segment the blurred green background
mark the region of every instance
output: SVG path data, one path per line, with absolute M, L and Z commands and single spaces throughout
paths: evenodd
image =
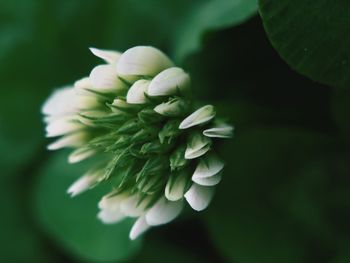
M 350 263 L 350 158 L 349 154 L 350 108 L 350 92 L 336 86 L 346 86 L 349 75 L 344 65 L 338 76 L 331 66 L 321 74 L 314 65 L 333 65 L 315 55 L 300 63 L 286 51 L 287 44 L 280 48 L 281 34 L 273 34 L 270 22 L 265 20 L 275 0 L 260 0 L 268 4 L 259 10 L 264 22 L 258 14 L 258 6 L 255 0 L 179 0 L 175 1 L 155 0 L 0 0 L 0 201 L 2 210 L 0 218 L 0 262 L 199 262 L 282 263 L 317 262 Z M 127 221 L 113 226 L 104 226 L 96 218 L 97 209 L 96 204 L 102 189 L 92 191 L 74 199 L 68 197 L 65 190 L 81 173 L 88 164 L 70 165 L 66 163 L 67 151 L 52 153 L 47 151 L 40 107 L 53 89 L 71 83 L 87 74 L 100 61 L 89 53 L 88 46 L 123 51 L 135 45 L 152 45 L 163 50 L 191 74 L 196 98 L 217 106 L 221 115 L 228 117 L 236 129 L 235 138 L 221 145 L 221 154 L 227 164 L 224 178 L 210 207 L 202 213 L 190 212 L 171 224 L 153 229 L 141 240 L 132 242 L 127 239 L 132 222 Z M 297 71 L 329 85 L 318 84 L 291 69 L 288 64 Z M 320 28 L 320 32 L 343 30 L 341 27 Z M 340 47 L 328 45 L 331 50 L 345 50 L 345 45 L 339 42 Z M 350 5 L 336 0 L 335 5 L 345 4 L 341 9 L 350 10 Z M 340 17 L 340 25 L 350 24 L 349 18 Z M 288 42 L 298 47 L 297 37 Z M 334 7 L 329 13 L 338 14 Z M 288 63 L 282 60 L 274 47 Z M 341 54 L 346 57 L 350 51 Z M 263 23 L 269 34 L 265 33 Z

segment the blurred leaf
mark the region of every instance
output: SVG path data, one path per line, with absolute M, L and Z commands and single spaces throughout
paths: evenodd
M 201 45 L 201 40 L 203 33 L 228 27 L 237 25 L 245 21 L 255 14 L 257 10 L 257 0 L 206 0 L 188 7 L 186 14 L 182 20 L 181 19 L 174 38 L 173 49 L 174 55 L 177 60 L 180 61 L 190 54 L 198 50 Z
M 40 175 L 34 192 L 35 196 L 35 214 L 38 220 L 50 236 L 54 239 L 64 248 L 75 256 L 87 261 L 104 262 L 108 262 L 112 261 L 119 262 L 126 259 L 135 253 L 140 246 L 140 241 L 130 241 L 128 236 L 132 225 L 131 220 L 125 220 L 119 224 L 111 225 L 103 225 L 96 217 L 98 210 L 97 205 L 100 198 L 106 193 L 107 189 L 95 189 L 81 195 L 72 199 L 65 193 L 70 184 L 88 168 L 88 163 L 76 165 L 71 165 L 67 164 L 67 152 L 60 152 L 47 162 Z
M 185 252 L 182 248 L 175 245 L 171 243 L 168 243 L 163 240 L 152 239 L 147 237 L 141 251 L 137 256 L 128 262 L 131 263 L 149 262 L 156 263 L 162 263 L 166 260 L 167 263 L 196 263 L 203 262 L 203 260 L 196 259 L 193 255 Z
M 350 2 L 339 0 L 332 1 L 326 0 L 298 0 L 294 1 L 284 0 L 259 0 L 260 11 L 266 31 L 273 46 L 292 68 L 298 72 L 312 79 L 328 85 L 348 88 L 350 83 L 350 51 L 349 47 L 350 43 L 349 29 L 350 19 Z
M 25 217 L 25 208 L 21 203 L 18 189 L 14 187 L 13 182 L 6 181 L 2 181 L 0 188 L 0 205 L 3 212 L 0 218 L 1 231 L 0 240 L 0 257 L 3 262 L 48 262 L 48 258 L 45 249 L 38 236 L 30 225 L 29 219 Z
M 40 105 L 43 94 L 38 91 L 35 95 L 29 90 L 21 89 L 25 86 L 13 84 L 6 92 L 1 94 L 0 99 L 0 166 L 2 170 L 1 176 L 4 177 L 22 169 L 24 164 L 33 157 L 34 153 L 38 150 L 40 145 L 44 142 L 44 133 L 40 115 Z
M 217 196 L 208 212 L 207 221 L 210 232 L 216 244 L 226 257 L 235 262 L 244 263 L 257 262 L 261 263 L 280 262 L 303 262 L 307 257 L 307 244 L 311 237 L 304 231 L 310 221 L 317 219 L 320 215 L 307 212 L 308 206 L 305 213 L 304 208 L 299 206 L 304 205 L 304 199 L 301 203 L 298 196 L 300 187 L 289 186 L 301 179 L 299 175 L 301 169 L 307 164 L 328 149 L 329 139 L 319 134 L 296 129 L 279 129 L 259 129 L 241 134 L 230 143 L 225 145 L 223 155 L 226 159 L 228 165 L 225 171 L 224 181 L 218 188 Z M 298 218 L 299 213 L 303 213 L 302 218 Z

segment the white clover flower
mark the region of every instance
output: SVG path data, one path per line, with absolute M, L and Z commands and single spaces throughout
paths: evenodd
M 173 62 L 163 53 L 156 48 L 145 46 L 138 46 L 121 53 L 113 51 L 91 48 L 91 52 L 106 63 L 95 67 L 88 77 L 83 78 L 71 86 L 56 90 L 43 106 L 42 111 L 45 117 L 47 137 L 60 137 L 47 147 L 52 150 L 68 147 L 75 149 L 69 157 L 69 163 L 75 163 L 99 154 L 106 158 L 79 179 L 68 190 L 69 195 L 74 196 L 94 187 L 104 180 L 111 184 L 111 192 L 106 194 L 100 201 L 98 218 L 105 224 L 117 223 L 127 217 L 137 218 L 130 232 L 130 238 L 135 239 L 151 227 L 168 223 L 175 219 L 182 211 L 185 201 L 196 211 L 204 210 L 208 206 L 214 195 L 216 185 L 221 181 L 224 164 L 214 151 L 217 139 L 231 138 L 233 134 L 233 127 L 217 119 L 214 106 L 208 105 L 196 109 L 191 98 L 191 83 L 189 75 L 182 69 L 174 66 Z

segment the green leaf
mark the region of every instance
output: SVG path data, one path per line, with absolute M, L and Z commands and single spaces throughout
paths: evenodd
M 23 165 L 31 159 L 44 141 L 44 130 L 40 116 L 40 105 L 42 97 L 39 91 L 34 96 L 30 90 L 22 89 L 22 85 L 13 84 L 11 88 L 2 93 L 0 97 L 0 164 L 2 171 L 0 177 L 4 177 L 20 170 L 23 169 Z
M 66 192 L 69 185 L 89 167 L 89 162 L 77 165 L 71 165 L 67 164 L 67 152 L 60 152 L 47 162 L 39 176 L 34 192 L 34 197 L 35 215 L 39 223 L 54 240 L 61 246 L 76 257 L 84 260 L 100 262 L 108 262 L 112 261 L 117 262 L 123 261 L 138 251 L 140 245 L 140 241 L 130 241 L 128 236 L 132 225 L 132 220 L 125 220 L 120 223 L 113 225 L 103 225 L 97 218 L 97 214 L 98 210 L 97 205 L 100 198 L 108 191 L 110 187 L 103 188 L 99 187 L 95 189 L 74 198 L 70 198 Z
M 207 262 L 201 259 L 193 254 L 185 250 L 181 247 L 179 247 L 170 243 L 165 240 L 159 239 L 155 239 L 147 238 L 147 239 L 142 249 L 138 255 L 129 262 L 132 263 L 147 262 L 158 263 L 162 263 L 166 260 L 167 263 L 192 263 Z
M 204 33 L 207 32 L 241 24 L 255 14 L 257 10 L 257 0 L 206 0 L 193 5 L 192 7 L 188 8 L 187 12 L 182 20 L 180 20 L 174 39 L 173 47 L 174 57 L 179 61 L 183 59 L 188 55 L 198 50 L 201 46 L 201 39 Z
M 349 33 L 350 15 L 350 2 L 339 0 L 332 1 L 326 0 L 297 0 L 293 1 L 285 0 L 259 0 L 260 13 L 268 36 L 272 44 L 284 60 L 296 71 L 316 81 L 332 86 L 349 87 L 350 81 L 350 38 Z
M 273 129 L 256 129 L 236 137 L 230 143 L 226 144 L 222 155 L 226 157 L 227 165 L 222 182 L 217 189 L 217 195 L 207 213 L 207 222 L 212 238 L 219 249 L 230 261 L 244 263 L 257 262 L 261 263 L 282 262 L 286 263 L 303 262 L 307 257 L 307 245 L 313 238 L 320 237 L 318 231 L 323 229 L 324 223 L 321 217 L 323 209 L 310 193 L 309 189 L 316 188 L 316 197 L 321 192 L 325 181 L 315 169 L 304 178 L 304 175 L 300 176 L 301 171 L 305 172 L 304 168 L 311 161 L 318 158 L 319 153 L 327 152 L 332 141 L 327 137 L 314 133 L 296 129 Z M 308 209 L 313 209 L 314 214 Z
M 0 188 L 0 205 L 3 212 L 0 218 L 1 229 L 0 242 L 0 249 L 1 261 L 6 262 L 49 262 L 51 261 L 48 256 L 44 244 L 37 233 L 31 225 L 23 205 L 23 201 L 20 199 L 21 193 L 17 183 L 6 181 L 7 182 L 2 181 Z

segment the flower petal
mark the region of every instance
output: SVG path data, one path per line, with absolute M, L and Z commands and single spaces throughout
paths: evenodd
M 146 80 L 138 80 L 131 86 L 127 94 L 126 100 L 127 98 L 127 103 L 134 104 L 143 104 L 147 102 L 147 99 L 145 95 L 148 89 L 150 81 Z
M 190 86 L 190 78 L 188 74 L 184 72 L 181 68 L 176 67 L 172 67 L 164 70 L 154 77 L 150 84 L 148 92 L 149 96 L 164 96 L 178 94 L 176 93 L 184 94 L 187 92 Z
M 202 178 L 203 177 L 198 177 L 192 178 L 193 181 L 199 185 L 206 186 L 212 186 L 216 185 L 221 182 L 222 176 L 221 172 L 210 177 L 206 177 Z
M 117 223 L 124 219 L 125 217 L 124 215 L 119 212 L 121 211 L 119 211 L 101 210 L 98 214 L 97 218 L 98 217 L 104 224 L 112 224 Z
M 96 174 L 87 173 L 87 174 L 81 177 L 71 185 L 67 191 L 67 193 L 71 195 L 71 197 L 73 197 L 95 186 L 98 181 L 98 176 L 97 178 Z
M 150 227 L 147 223 L 144 216 L 140 217 L 139 217 L 134 224 L 130 232 L 129 237 L 131 240 L 135 240 L 136 239 L 150 228 Z
M 117 62 L 121 55 L 121 53 L 119 52 L 108 50 L 99 49 L 91 47 L 92 48 L 89 48 L 92 53 L 96 56 L 102 59 L 107 62 L 107 63 L 112 64 Z
M 84 128 L 84 126 L 80 123 L 76 121 L 75 117 L 71 116 L 67 116 L 65 117 L 61 117 L 50 121 L 46 127 L 46 136 L 49 137 L 54 137 L 64 135 L 73 132 L 77 131 Z
M 114 65 L 107 64 L 109 65 L 101 65 L 97 66 L 91 71 L 90 75 L 90 79 L 93 89 L 99 92 L 106 93 L 110 93 L 117 94 L 128 89 L 125 83 L 119 79 L 115 69 Z
M 194 133 L 189 139 L 187 145 L 187 147 L 185 153 L 185 158 L 188 159 L 194 159 L 199 157 L 205 154 L 210 150 L 211 146 L 211 140 L 208 138 L 199 133 Z
M 203 133 L 204 135 L 208 137 L 225 138 L 232 138 L 233 136 L 233 132 L 234 128 L 232 126 L 225 124 L 223 125 L 219 125 L 219 126 L 204 130 Z
M 138 46 L 129 49 L 122 54 L 117 64 L 117 74 L 123 77 L 134 76 L 155 76 L 160 72 L 165 69 L 173 66 L 173 64 L 169 58 L 165 54 L 159 50 L 153 47 L 147 46 Z
M 186 192 L 185 197 L 187 201 L 192 208 L 197 211 L 201 211 L 207 208 L 211 201 L 214 195 L 215 189 L 215 187 L 202 186 L 195 183 L 194 183 L 188 191 Z
M 221 171 L 224 167 L 224 163 L 213 153 L 211 153 L 203 157 L 197 166 L 195 171 L 192 177 L 192 179 L 201 178 L 207 178 L 215 175 Z
M 91 93 L 91 92 L 87 90 L 91 89 L 90 90 L 93 88 L 89 77 L 84 77 L 84 78 L 77 80 L 74 84 L 74 89 L 76 94 L 79 95 L 90 95 Z
M 179 127 L 179 129 L 185 129 L 198 125 L 203 124 L 208 122 L 214 118 L 216 114 L 214 107 L 211 105 L 207 105 L 197 110 L 190 115 L 182 121 Z
M 74 164 L 72 163 L 77 163 L 86 159 L 96 154 L 97 152 L 97 151 L 93 149 L 79 148 L 78 149 L 74 151 L 69 155 L 68 160 L 69 163 Z
M 164 116 L 171 117 L 176 117 L 181 116 L 186 112 L 188 108 L 188 104 L 183 100 L 178 98 L 174 98 L 167 102 L 162 103 L 158 105 L 154 108 L 154 111 Z
M 80 146 L 87 141 L 88 137 L 87 133 L 83 132 L 77 132 L 72 134 L 71 134 L 63 137 L 50 144 L 47 148 L 49 149 L 47 150 L 55 150 L 66 147 L 78 147 Z
M 140 204 L 140 197 L 136 195 L 133 195 L 123 200 L 120 205 L 120 209 L 123 214 L 130 217 L 137 217 L 143 214 L 148 204 L 148 200 L 143 200 Z
M 188 182 L 188 174 L 183 170 L 179 173 L 170 175 L 165 190 L 165 197 L 170 201 L 177 201 L 183 198 Z
M 53 93 L 44 104 L 42 108 L 42 110 L 43 114 L 48 115 L 60 116 L 68 114 L 75 113 L 76 112 L 75 105 L 75 98 L 74 89 L 71 87 L 63 87 L 65 88 L 58 89 L 53 92 Z
M 88 94 L 82 95 L 77 95 L 76 102 L 76 108 L 80 110 L 89 110 L 101 108 L 102 104 L 100 98 L 96 95 L 91 93 L 89 96 Z
M 120 211 L 120 208 L 121 202 L 127 198 L 128 198 L 128 196 L 124 194 L 121 194 L 113 195 L 113 193 L 111 193 L 104 196 L 103 196 L 98 205 L 98 207 L 102 210 L 116 211 Z
M 185 155 L 185 159 L 194 159 L 200 157 L 204 155 L 211 149 L 211 146 L 212 145 L 208 144 L 203 147 L 195 151 L 192 151 L 192 149 L 186 149 Z
M 183 207 L 183 202 L 182 200 L 173 202 L 172 201 L 168 201 L 165 197 L 162 197 L 147 211 L 146 216 L 146 222 L 151 226 L 153 226 L 165 224 L 171 221 L 177 217 L 181 212 Z

